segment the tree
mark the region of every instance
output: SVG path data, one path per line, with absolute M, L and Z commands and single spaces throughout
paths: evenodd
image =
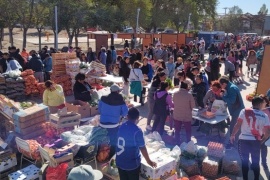
M 13 37 L 13 30 L 15 26 L 16 22 L 17 24 L 18 17 L 16 13 L 14 13 L 14 9 L 13 5 L 12 5 L 10 0 L 1 0 L 0 3 L 0 8 L 1 16 L 3 23 L 5 27 L 8 27 L 9 33 L 9 41 L 11 46 L 15 45 L 14 44 Z
M 229 12 L 226 17 L 223 18 L 223 27 L 226 32 L 229 32 L 236 33 L 243 30 L 243 24 L 242 13 L 243 13 L 242 9 L 237 6 L 233 6 L 235 7 L 229 8 Z
M 32 25 L 34 8 L 35 0 L 10 0 L 10 2 L 17 10 L 14 12 L 13 13 L 17 14 L 19 21 L 21 24 L 23 28 L 23 43 L 22 48 L 26 47 L 27 33 L 27 32 L 31 25 Z
M 258 15 L 267 15 L 268 14 L 268 10 L 266 6 L 266 4 L 263 4 L 258 13 Z
M 46 24 L 47 26 L 48 24 L 49 15 L 48 2 L 45 0 L 40 0 L 39 3 L 35 3 L 34 8 L 34 13 L 33 22 L 38 32 L 39 40 L 39 50 L 41 50 L 41 34 L 42 30 Z
M 261 32 L 262 36 L 264 34 L 264 30 L 265 18 L 268 13 L 268 7 L 267 9 L 266 4 L 263 4 L 258 13 L 258 16 L 257 21 L 261 28 Z

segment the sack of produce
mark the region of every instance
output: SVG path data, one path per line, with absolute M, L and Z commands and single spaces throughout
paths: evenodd
M 241 171 L 241 161 L 237 151 L 231 150 L 226 150 L 225 155 L 222 161 L 222 163 L 223 173 L 227 174 L 238 175 Z
M 207 156 L 203 161 L 202 166 L 202 174 L 207 177 L 212 178 L 216 178 L 218 174 L 219 168 L 219 160 Z
M 180 159 L 180 163 L 179 167 L 183 169 L 188 176 L 190 176 L 199 175 L 200 173 L 198 162 L 194 159 L 188 159 L 187 157 L 183 156 L 182 155 Z

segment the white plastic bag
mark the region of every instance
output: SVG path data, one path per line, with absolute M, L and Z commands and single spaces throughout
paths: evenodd
M 222 100 L 215 100 L 212 105 L 211 110 L 211 112 L 215 114 L 216 115 L 227 115 L 227 108 L 226 103 Z
M 153 134 L 155 140 L 158 141 L 162 141 L 162 139 L 160 135 L 157 131 L 154 131 Z
M 172 150 L 170 153 L 170 156 L 176 160 L 176 162 L 178 162 L 181 154 L 181 150 L 179 146 L 176 145 Z

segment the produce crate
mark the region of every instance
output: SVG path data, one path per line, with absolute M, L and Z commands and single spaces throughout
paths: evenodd
M 22 169 L 8 175 L 8 176 L 10 180 L 31 180 L 38 179 L 42 177 L 40 172 L 41 170 L 34 165 L 29 165 L 31 166 L 28 166 Z
M 11 168 L 16 166 L 17 165 L 17 161 L 16 154 L 12 153 L 5 153 L 5 156 L 1 156 L 0 159 L 0 171 L 1 173 Z
M 24 135 L 17 133 L 14 134 L 19 137 L 20 137 L 20 138 L 25 140 L 37 138 L 37 137 L 45 134 L 45 131 L 42 129 L 39 129 L 35 130 L 35 131 L 28 134 Z
M 71 116 L 61 117 L 57 114 L 52 114 L 50 115 L 50 119 L 51 125 L 57 128 L 57 129 L 59 128 L 72 127 L 76 126 L 80 124 L 81 115 L 76 113 L 77 114 L 75 114 Z
M 27 110 L 20 110 L 20 111 L 13 114 L 13 117 L 14 121 L 24 122 L 29 120 L 32 119 L 39 117 L 43 115 L 45 115 L 49 113 L 49 109 L 48 106 L 46 106 L 42 104 L 38 104 L 26 109 Z
M 40 116 L 36 118 L 30 119 L 26 121 L 22 122 L 18 121 L 14 121 L 15 128 L 23 129 L 26 128 L 39 124 L 40 124 L 44 122 L 49 120 L 49 114 L 45 114 L 45 115 Z

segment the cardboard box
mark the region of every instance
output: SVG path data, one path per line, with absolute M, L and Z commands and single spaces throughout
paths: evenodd
M 98 107 L 90 107 L 91 115 L 91 117 L 99 114 Z
M 8 175 L 9 179 L 10 180 L 30 180 L 39 179 L 40 175 L 40 169 L 38 168 L 34 165 L 29 165 L 31 166 L 28 166 L 22 169 Z
M 41 129 L 38 129 L 33 132 L 25 135 L 23 135 L 18 133 L 14 134 L 22 139 L 26 140 L 35 138 L 44 134 L 45 134 L 45 130 Z
M 71 111 L 75 112 L 79 114 L 81 114 L 81 118 L 85 118 L 90 117 L 91 113 L 90 110 L 90 106 L 89 104 L 79 100 L 74 100 L 76 101 L 67 102 L 66 104 L 67 110 L 70 112 Z
M 14 153 L 10 154 L 0 158 L 0 172 L 2 172 L 11 168 L 17 165 L 17 162 L 16 155 L 17 154 Z
M 76 148 L 75 146 L 77 146 L 75 144 L 71 143 L 68 144 L 60 148 L 58 148 L 56 152 L 59 153 L 63 153 L 68 151 L 68 150 Z
M 28 120 L 36 118 L 46 114 L 49 114 L 49 110 L 48 106 L 46 106 L 42 104 L 37 104 L 32 107 L 28 108 L 25 110 L 20 110 L 20 111 L 13 114 L 13 117 L 14 121 L 24 122 Z
M 22 129 L 18 127 L 15 126 L 15 132 L 16 132 L 22 135 L 26 135 L 31 133 L 37 130 L 41 130 L 42 128 L 42 127 L 41 123 L 37 124 L 36 124 L 32 126 Z
M 141 163 L 141 168 L 140 172 L 141 176 L 143 179 L 154 180 L 166 179 L 170 177 L 175 174 L 176 170 L 176 164 L 175 159 L 174 159 L 171 157 L 158 152 L 154 153 L 149 155 L 151 160 L 157 163 L 157 167 L 156 168 L 152 168 L 151 166 L 147 164 L 146 160 L 143 157 Z
M 55 158 L 55 159 L 58 164 L 63 163 L 68 163 L 69 167 L 73 167 L 74 166 L 73 153 L 69 153 L 66 155 L 62 156 L 58 158 Z
M 59 117 L 59 115 L 57 114 L 52 114 L 50 115 L 50 119 L 51 125 L 57 128 L 73 127 L 80 124 L 81 115 L 76 113 L 75 115 L 63 117 Z
M 26 121 L 22 122 L 14 120 L 14 122 L 15 128 L 19 128 L 21 129 L 25 128 L 38 124 L 40 124 L 44 122 L 49 120 L 49 114 L 46 114 L 32 119 L 30 119 Z

